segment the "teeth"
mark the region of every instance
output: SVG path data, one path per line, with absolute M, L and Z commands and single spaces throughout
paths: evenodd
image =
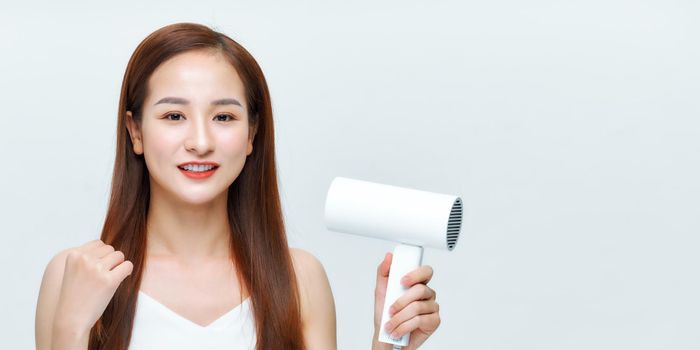
M 196 165 L 188 164 L 181 168 L 188 171 L 199 172 L 201 172 L 210 170 L 215 167 L 212 165 Z

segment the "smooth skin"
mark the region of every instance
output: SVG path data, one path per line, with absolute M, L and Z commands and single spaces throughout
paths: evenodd
M 147 224 L 146 264 L 143 273 L 141 290 L 193 323 L 206 326 L 241 303 L 249 295 L 236 278 L 235 268 L 228 250 L 230 236 L 226 206 L 227 189 L 240 173 L 251 152 L 255 130 L 249 126 L 243 84 L 236 71 L 219 53 L 199 50 L 177 55 L 160 65 L 149 79 L 149 92 L 146 98 L 141 122 L 134 121 L 132 113 L 127 111 L 127 127 L 136 153 L 144 156 L 150 175 L 151 194 Z M 102 314 L 120 283 L 132 273 L 134 264 L 124 259 L 124 254 L 97 239 L 60 252 L 49 261 L 44 273 L 37 303 L 35 327 L 36 349 L 41 350 L 86 349 L 90 329 Z M 318 259 L 303 249 L 289 248 L 300 288 L 303 337 L 309 349 L 337 349 L 335 304 L 326 272 Z M 394 304 L 396 311 L 388 326 L 400 334 L 412 332 L 408 350 L 416 349 L 433 333 L 440 323 L 439 310 L 434 291 L 426 286 L 434 273 L 429 266 L 422 266 L 407 275 L 409 291 Z M 390 252 L 378 267 L 375 294 L 375 333 L 371 342 L 373 350 L 391 349 L 391 345 L 377 342 L 377 337 L 391 258 Z M 204 180 L 193 180 L 183 175 L 176 165 L 194 160 L 218 162 L 220 166 L 212 176 Z M 161 102 L 164 97 L 180 97 L 189 103 Z M 210 103 L 224 98 L 235 99 L 238 103 Z

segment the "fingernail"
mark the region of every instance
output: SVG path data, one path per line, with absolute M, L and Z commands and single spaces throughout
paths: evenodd
M 406 284 L 408 283 L 408 277 L 404 277 L 401 279 L 401 283 L 405 285 Z
M 390 331 L 391 329 L 390 323 L 388 321 L 385 325 L 385 329 L 386 331 Z
M 399 334 L 396 332 L 395 332 L 391 334 L 391 337 L 395 339 L 399 338 Z

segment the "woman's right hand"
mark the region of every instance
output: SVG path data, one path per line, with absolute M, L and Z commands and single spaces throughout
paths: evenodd
M 72 249 L 66 257 L 63 279 L 54 319 L 54 328 L 67 328 L 73 331 L 88 332 L 101 316 L 112 298 L 118 286 L 133 270 L 133 263 L 125 259 L 124 254 L 98 239 L 88 242 L 81 246 Z

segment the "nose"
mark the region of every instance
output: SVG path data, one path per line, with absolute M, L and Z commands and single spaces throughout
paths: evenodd
M 188 126 L 189 129 L 187 135 L 184 145 L 186 150 L 193 152 L 200 156 L 208 154 L 214 150 L 214 141 L 205 116 L 200 118 L 193 118 L 193 120 Z

